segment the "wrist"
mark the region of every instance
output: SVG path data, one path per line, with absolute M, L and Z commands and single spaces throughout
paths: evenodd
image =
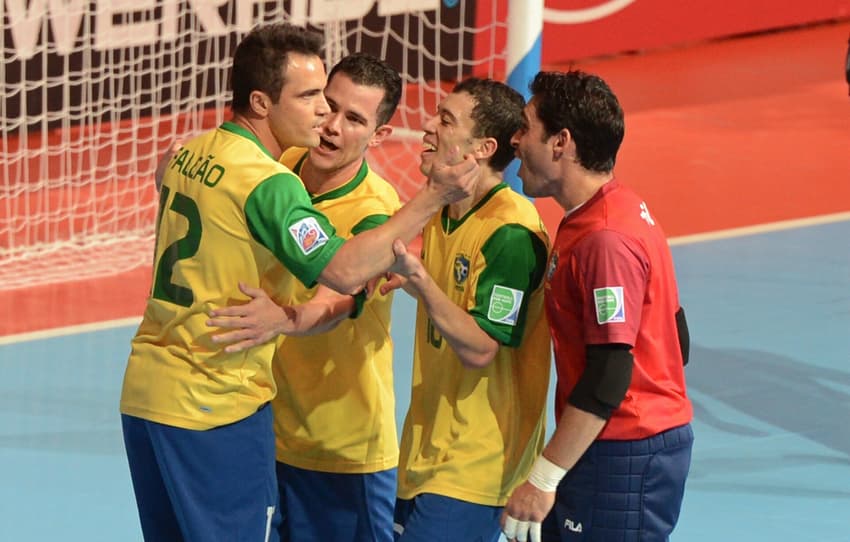
M 567 470 L 552 462 L 542 455 L 539 455 L 535 462 L 528 477 L 528 482 L 544 492 L 555 492 L 560 482 L 566 474 Z
M 432 215 L 441 210 L 445 203 L 446 196 L 440 188 L 430 181 L 426 181 L 420 190 L 415 194 L 413 199 L 418 201 L 424 210 Z
M 419 294 L 425 288 L 429 275 L 425 272 L 423 268 L 419 268 L 409 274 L 406 278 L 407 284 Z

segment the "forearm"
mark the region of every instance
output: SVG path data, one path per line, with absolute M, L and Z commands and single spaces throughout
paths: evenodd
M 494 359 L 500 344 L 484 331 L 470 314 L 450 300 L 426 272 L 409 277 L 408 286 L 414 291 L 428 314 L 433 324 L 442 336 L 457 355 L 463 365 L 469 368 L 481 368 L 486 366 Z
M 563 412 L 552 437 L 540 456 L 536 459 L 526 482 L 515 489 L 506 505 L 501 523 L 510 540 L 521 538 L 514 533 L 522 533 L 521 539 L 525 540 L 525 531 L 536 524 L 539 533 L 540 525 L 550 512 L 555 502 L 557 488 L 569 469 L 573 468 L 597 437 L 606 423 L 604 419 L 568 404 Z M 531 540 L 539 540 L 541 537 L 532 535 Z
M 287 335 L 298 336 L 316 335 L 332 330 L 351 315 L 355 307 L 355 302 L 353 296 L 334 294 L 333 296 L 321 299 L 315 299 L 301 305 L 294 307 L 298 314 L 296 318 L 294 327 L 286 333 Z
M 564 407 L 552 437 L 544 449 L 541 456 L 537 457 L 525 482 L 516 489 L 505 506 L 502 525 L 511 540 L 526 540 L 526 530 L 532 531 L 531 540 L 539 540 L 540 526 L 554 506 L 558 488 L 568 471 L 573 468 L 596 440 L 608 421 L 605 415 L 610 415 L 607 408 L 597 409 L 600 413 L 583 410 L 585 404 L 568 402 Z M 629 361 L 615 352 L 622 352 L 621 345 L 611 345 L 613 363 L 607 363 L 604 358 L 601 363 L 603 378 L 591 378 L 586 367 L 579 383 L 583 381 L 588 384 L 584 393 L 578 393 L 579 399 L 599 395 L 603 401 L 611 400 L 618 389 L 616 384 L 622 382 L 619 374 L 612 385 L 606 385 L 605 368 L 623 369 L 618 362 Z M 604 352 L 588 355 L 588 363 L 598 362 L 600 357 L 605 358 Z M 575 389 L 570 393 L 570 401 L 574 401 L 577 395 Z
M 344 244 L 319 276 L 319 282 L 341 293 L 355 293 L 370 279 L 386 271 L 395 260 L 391 244 L 396 238 L 408 243 L 417 236 L 433 214 L 439 211 L 443 205 L 443 200 L 439 192 L 429 185 L 427 185 L 384 224 L 355 236 Z
M 607 421 L 594 414 L 581 410 L 568 403 L 565 407 L 552 437 L 543 452 L 544 456 L 552 462 L 567 470 L 573 467 L 599 435 Z

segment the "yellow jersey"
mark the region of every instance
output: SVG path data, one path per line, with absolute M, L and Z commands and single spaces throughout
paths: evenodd
M 393 294 L 382 296 L 377 291 L 365 304 L 355 318 L 349 318 L 327 333 L 313 336 L 285 336 L 279 343 L 273 367 L 278 394 L 272 402 L 276 437 L 277 460 L 299 468 L 334 473 L 370 473 L 394 467 L 398 464 L 398 439 L 396 430 L 392 364 L 393 348 L 390 332 L 390 315 Z M 390 184 L 373 172 L 365 160 L 354 177 L 342 186 L 322 194 L 311 194 L 313 205 L 330 219 L 340 236 L 347 238 L 384 222 L 401 207 L 396 191 Z M 294 281 L 287 281 L 274 291 L 278 301 L 290 304 L 300 304 L 311 299 L 315 291 Z M 289 149 L 280 160 L 298 174 L 307 155 L 306 149 Z
M 446 209 L 428 223 L 423 234 L 423 262 L 429 274 L 453 302 L 473 316 L 479 326 L 501 344 L 497 354 L 488 366 L 478 369 L 466 369 L 435 327 L 420 303 L 417 312 L 411 402 L 402 433 L 397 495 L 406 500 L 422 493 L 434 493 L 482 505 L 502 506 L 517 485 L 524 481 L 534 461 L 542 449 L 545 432 L 545 406 L 550 370 L 550 341 L 543 309 L 543 282 L 548 250 L 548 236 L 533 204 L 501 183 L 459 220 L 449 219 Z
M 240 281 L 257 288 L 266 276 L 285 267 L 290 280 L 312 285 L 343 242 L 326 218 L 312 207 L 309 196 L 298 178 L 266 150 L 252 133 L 237 125 L 229 122 L 187 142 L 169 163 L 161 188 L 153 270 L 153 283 L 142 322 L 133 341 L 123 384 L 120 409 L 125 414 L 181 428 L 203 430 L 231 423 L 251 415 L 276 394 L 271 365 L 275 344 L 270 343 L 230 355 L 210 339 L 216 330 L 206 325 L 208 311 L 248 299 L 237 289 Z

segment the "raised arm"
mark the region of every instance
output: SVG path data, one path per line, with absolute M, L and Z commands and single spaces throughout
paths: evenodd
M 445 162 L 435 166 L 425 186 L 406 204 L 383 225 L 356 236 L 341 247 L 318 277 L 318 281 L 342 293 L 356 293 L 369 279 L 386 271 L 394 261 L 393 243 L 397 238 L 408 244 L 418 235 L 431 216 L 447 205 L 468 196 L 479 173 L 479 167 L 473 156 L 466 156 L 463 161 L 450 165 Z
M 419 258 L 410 252 L 401 240 L 396 240 L 393 246 L 396 261 L 390 270 L 407 279 L 405 287 L 406 291 L 416 296 L 423 305 L 431 320 L 464 365 L 470 368 L 483 368 L 492 361 L 498 351 L 499 343 L 481 328 L 475 318 L 462 308 L 456 305 L 439 287 L 427 272 Z

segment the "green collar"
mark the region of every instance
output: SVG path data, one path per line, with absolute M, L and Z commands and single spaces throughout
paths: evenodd
M 441 223 L 445 233 L 450 234 L 459 228 L 467 219 L 469 217 L 489 201 L 495 193 L 508 187 L 507 183 L 501 182 L 495 186 L 483 197 L 466 213 L 460 219 L 453 219 L 448 215 L 449 207 L 447 206 L 443 208 L 441 216 Z
M 219 127 L 223 130 L 246 138 L 253 142 L 268 156 L 277 162 L 280 157 L 274 157 L 264 146 L 256 136 L 255 134 L 231 121 L 226 121 Z
M 314 205 L 320 202 L 339 198 L 350 193 L 358 187 L 363 181 L 367 175 L 369 170 L 366 160 L 364 158 L 358 171 L 352 179 L 337 188 L 320 195 L 315 195 L 311 194 L 311 201 Z M 296 174 L 300 176 L 303 165 L 309 154 L 308 150 L 296 163 L 293 170 Z

